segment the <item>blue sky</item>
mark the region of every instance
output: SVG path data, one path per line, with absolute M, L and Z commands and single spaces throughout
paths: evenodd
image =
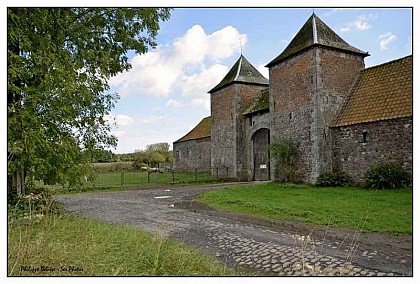
M 119 125 L 112 130 L 119 139 L 118 147 L 113 151 L 120 153 L 132 152 L 136 149 L 143 149 L 149 144 L 161 142 L 172 143 L 193 128 L 202 118 L 210 115 L 210 98 L 207 92 L 221 80 L 240 55 L 241 47 L 245 57 L 268 78 L 268 73 L 264 66 L 282 52 L 312 13 L 312 9 L 304 8 L 221 8 L 216 9 L 202 8 L 175 8 L 169 21 L 162 23 L 157 39 L 158 47 L 143 55 L 129 54 L 133 68 L 129 72 L 118 75 L 110 80 L 111 91 L 119 93 L 121 97 L 110 117 Z M 365 61 L 367 67 L 376 65 L 412 54 L 412 9 L 393 9 L 389 8 L 373 9 L 368 8 L 338 9 L 315 8 L 315 13 L 329 26 L 348 43 L 370 54 Z

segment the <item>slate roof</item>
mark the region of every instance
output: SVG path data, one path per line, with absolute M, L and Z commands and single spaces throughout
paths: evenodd
M 412 55 L 399 59 L 363 70 L 360 74 L 355 85 L 337 115 L 333 123 L 333 127 L 343 126 L 366 122 L 391 119 L 412 116 L 413 76 L 413 68 Z
M 249 106 L 243 113 L 243 115 L 247 115 L 258 112 L 266 110 L 270 109 L 269 108 L 269 92 L 268 88 L 263 90 L 262 90 L 260 95 L 253 100 Z
M 240 57 L 219 84 L 218 84 L 208 92 L 212 93 L 226 86 L 235 82 L 247 83 L 251 84 L 264 85 L 269 85 L 268 80 L 253 66 L 249 62 L 242 54 Z
M 314 14 L 313 13 L 282 53 L 265 66 L 269 67 L 278 63 L 289 57 L 314 45 L 324 46 L 332 48 L 346 51 L 364 56 L 369 56 L 369 54 L 350 45 L 346 42 L 322 21 L 319 17 Z
M 182 142 L 190 140 L 192 140 L 209 137 L 211 136 L 211 116 L 202 119 L 199 124 L 198 124 L 189 132 L 184 136 L 173 143 L 175 143 Z

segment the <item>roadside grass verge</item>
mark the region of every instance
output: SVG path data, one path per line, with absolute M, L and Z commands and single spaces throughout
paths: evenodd
M 80 217 L 50 215 L 32 222 L 22 219 L 9 221 L 8 228 L 8 275 L 44 276 L 48 275 L 71 276 L 151 276 L 160 275 L 183 276 L 200 275 L 207 276 L 230 275 L 239 275 L 235 271 L 220 264 L 215 259 L 196 250 L 174 241 L 169 241 L 164 238 L 150 234 L 132 227 L 115 225 Z
M 412 188 L 375 191 L 352 187 L 342 188 L 319 188 L 302 185 L 284 184 L 272 182 L 268 183 L 224 189 L 210 191 L 198 197 L 198 200 L 215 208 L 234 212 L 243 213 L 280 220 L 299 221 L 307 223 L 361 229 L 366 231 L 387 232 L 393 234 L 412 234 Z

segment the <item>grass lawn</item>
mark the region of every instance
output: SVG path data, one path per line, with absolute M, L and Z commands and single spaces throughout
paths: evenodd
M 266 183 L 211 191 L 199 197 L 199 200 L 215 208 L 242 213 L 246 213 L 281 220 L 292 220 L 301 221 L 312 224 L 318 224 L 361 229 L 368 231 L 375 231 L 388 232 L 394 234 L 412 234 L 412 189 L 388 190 L 376 191 L 357 188 L 319 188 L 301 185 L 295 185 L 275 183 Z
M 96 276 L 153 275 L 233 275 L 237 272 L 219 264 L 214 258 L 203 254 L 180 243 L 166 240 L 162 238 L 131 227 L 114 225 L 79 217 L 63 216 L 49 216 L 31 224 L 20 221 L 9 222 L 8 231 L 8 275 L 23 275 L 40 276 L 44 275 L 77 276 L 85 275 Z

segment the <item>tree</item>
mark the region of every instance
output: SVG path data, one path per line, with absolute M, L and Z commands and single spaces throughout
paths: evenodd
M 169 147 L 170 147 L 169 143 L 163 142 L 162 143 L 158 143 L 152 144 L 146 146 L 146 151 L 152 151 L 163 152 L 165 153 L 169 151 Z
M 135 157 L 134 160 L 133 165 L 135 168 L 140 169 L 146 164 L 147 166 L 154 167 L 159 165 L 159 163 L 165 162 L 165 154 L 157 151 L 147 150 L 139 151 L 135 153 Z
M 128 60 L 127 51 L 133 50 L 140 54 L 147 52 L 149 48 L 154 47 L 160 21 L 169 20 L 170 9 L 108 8 L 8 8 L 8 31 L 7 54 L 8 79 L 7 100 L 8 122 L 8 188 L 17 187 L 18 192 L 23 192 L 27 174 L 50 183 L 65 182 L 69 173 L 82 172 L 75 169 L 84 168 L 94 149 L 104 149 L 116 145 L 116 138 L 110 135 L 110 127 L 103 117 L 109 114 L 119 96 L 109 93 L 108 80 L 120 72 L 129 70 L 131 66 Z

